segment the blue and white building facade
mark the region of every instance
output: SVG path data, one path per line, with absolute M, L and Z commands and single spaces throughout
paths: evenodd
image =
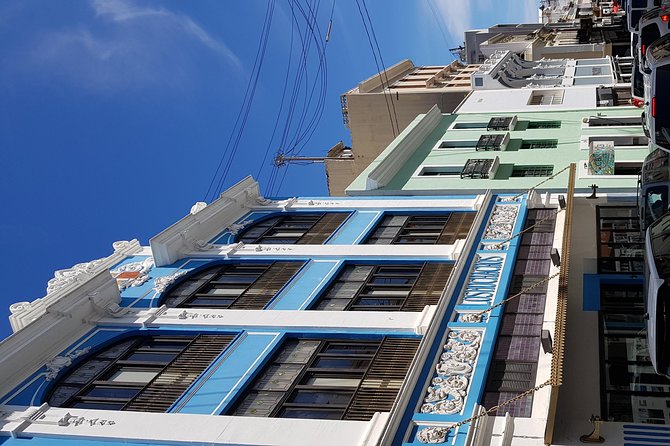
M 355 445 L 482 444 L 482 432 L 506 438 L 513 434 L 502 418 L 486 428 L 484 417 L 448 430 L 451 425 L 481 413 L 481 405 L 507 400 L 504 363 L 500 351 L 519 350 L 535 359 L 514 358 L 529 366 L 525 384 L 533 387 L 551 379 L 551 355 L 540 350 L 539 337 L 519 339 L 506 308 L 495 304 L 527 288 L 523 275 L 542 276 L 543 307 L 533 324 L 554 334 L 559 268 L 547 262 L 531 266 L 530 242 L 519 235 L 527 221 L 551 216 L 557 228 L 544 237 L 545 248 L 561 245 L 562 212 L 546 208 L 536 194 L 401 197 L 299 198 L 272 200 L 261 197 L 257 183 L 247 177 L 211 204 L 197 203 L 185 217 L 150 240 L 149 247 L 135 241 L 115 243 L 113 255 L 56 273 L 42 299 L 12 305 L 10 319 L 15 333 L 0 344 L 0 444 L 172 444 Z M 529 420 L 547 420 L 551 387 L 547 385 L 531 395 L 525 408 Z M 544 422 L 536 430 L 538 445 L 544 437 Z M 517 347 L 530 339 L 532 349 Z

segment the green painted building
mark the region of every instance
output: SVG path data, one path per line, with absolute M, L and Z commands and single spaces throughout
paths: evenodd
M 565 190 L 567 175 L 555 175 L 573 162 L 577 164 L 576 192 L 587 192 L 593 183 L 610 192 L 629 192 L 636 187 L 638 173 L 645 157 L 649 152 L 648 141 L 642 129 L 639 109 L 631 107 L 606 107 L 594 109 L 545 111 L 554 105 L 545 105 L 532 111 L 502 114 L 494 113 L 441 114 L 437 108 L 417 117 L 362 173 L 347 189 L 348 195 L 379 194 L 425 194 L 471 192 L 493 189 L 497 191 L 516 191 L 528 189 L 543 181 L 542 190 Z

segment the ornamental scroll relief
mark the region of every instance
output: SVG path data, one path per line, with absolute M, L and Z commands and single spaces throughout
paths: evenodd
M 470 383 L 471 376 L 480 350 L 482 333 L 476 330 L 463 329 L 450 331 L 444 349 L 436 366 L 436 372 L 431 381 L 431 385 L 427 389 L 423 404 L 420 409 L 422 413 L 441 414 L 448 415 L 460 413 L 463 409 Z M 422 443 L 442 443 L 446 437 L 446 428 L 422 428 L 417 435 L 417 439 Z
M 149 272 L 154 266 L 154 261 L 152 257 L 150 257 L 142 261 L 128 263 L 112 270 L 110 272 L 117 282 L 120 292 L 128 288 L 140 286 L 149 280 Z
M 507 239 L 513 235 L 513 230 L 519 210 L 519 205 L 501 204 L 496 204 L 490 218 L 483 238 L 484 240 Z

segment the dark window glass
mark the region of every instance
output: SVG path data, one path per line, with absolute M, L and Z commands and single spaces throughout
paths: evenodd
M 50 392 L 47 402 L 52 406 L 114 410 L 124 410 L 154 412 L 165 412 L 227 346 L 232 340 L 234 336 L 224 335 L 166 336 L 137 337 L 125 340 L 110 346 L 92 355 L 61 378 Z
M 653 408 L 666 407 L 670 402 L 670 380 L 654 372 L 649 355 L 646 336 L 644 315 L 645 311 L 642 284 L 620 283 L 600 283 L 600 330 L 601 388 L 601 411 L 605 419 L 612 421 L 660 424 L 665 424 L 663 412 Z
M 350 214 L 349 213 L 329 212 L 316 214 L 306 213 L 293 213 L 282 215 L 259 221 L 243 231 L 238 237 L 238 241 L 249 244 L 320 244 L 326 241 Z
M 362 311 L 370 310 L 377 311 L 421 311 L 425 305 L 436 305 L 450 276 L 452 265 L 447 263 L 436 263 L 401 265 L 346 265 L 325 293 L 318 301 L 312 309 L 319 310 L 339 311 L 343 310 Z
M 291 279 L 304 262 L 287 262 L 251 263 L 230 263 L 219 265 L 188 275 L 167 292 L 163 301 L 168 307 L 196 308 L 200 307 L 246 309 L 263 309 Z
M 365 242 L 367 244 L 452 244 L 458 239 L 466 238 L 475 216 L 473 212 L 453 212 L 453 213 L 433 215 L 386 215 Z
M 633 273 L 642 272 L 643 268 L 644 241 L 640 228 L 637 206 L 597 206 L 598 225 L 597 230 L 599 273 Z
M 558 139 L 544 139 L 542 140 L 523 140 L 521 147 L 522 150 L 539 149 L 549 149 L 558 147 Z
M 279 350 L 243 394 L 227 415 L 266 417 L 361 420 L 370 420 L 374 413 L 390 410 L 393 404 L 418 347 L 419 339 L 386 338 L 382 340 L 333 340 L 291 339 L 285 342 Z
M 530 129 L 541 129 L 556 128 L 560 128 L 561 126 L 561 121 L 530 121 L 527 128 Z
M 518 165 L 520 166 L 515 165 L 512 170 L 511 177 L 538 177 L 551 176 L 553 173 L 553 166 L 548 165 L 528 166 Z

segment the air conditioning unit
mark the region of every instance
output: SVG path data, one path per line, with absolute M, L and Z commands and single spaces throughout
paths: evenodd
M 487 134 L 481 135 L 477 143 L 475 150 L 478 151 L 505 151 L 510 140 L 510 136 L 509 132 L 507 132 L 503 134 Z
M 487 126 L 487 130 L 501 131 L 502 130 L 509 130 L 509 131 L 513 130 L 517 122 L 517 115 L 507 117 L 497 117 L 491 118 Z

